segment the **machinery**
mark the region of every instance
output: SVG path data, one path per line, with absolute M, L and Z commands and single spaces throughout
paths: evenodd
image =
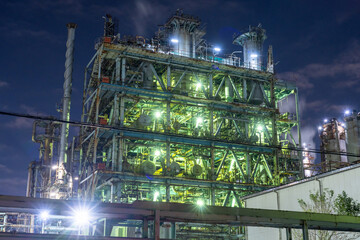
M 321 140 L 320 149 L 325 152 L 321 154 L 321 160 L 323 164 L 323 172 L 329 171 L 343 167 L 348 165 L 347 155 L 333 154 L 334 153 L 346 153 L 346 142 L 345 129 L 343 125 L 337 121 L 338 120 L 334 118 L 322 125 L 322 129 L 320 132 L 320 136 Z
M 37 142 L 52 152 L 57 145 L 59 156 L 54 159 L 55 154 L 50 155 L 52 160 L 41 160 L 33 164 L 29 176 L 29 186 L 34 196 L 40 191 L 45 193 L 40 197 L 63 198 L 76 197 L 80 199 L 116 203 L 131 203 L 137 200 L 196 204 L 201 207 L 208 205 L 234 207 L 243 207 L 239 197 L 303 178 L 302 154 L 297 145 L 301 142 L 298 97 L 298 90 L 293 84 L 275 78 L 272 47 L 268 51 L 267 66 L 263 66 L 262 46 L 266 36 L 261 26 L 249 28 L 249 32 L 235 37 L 233 43 L 243 46 L 243 61 L 235 55 L 222 53 L 220 48 L 208 43 L 203 38 L 206 32 L 199 18 L 177 11 L 157 32 L 153 38 L 147 39 L 142 36 L 121 36 L 116 31 L 117 25 L 112 16 L 106 14 L 103 37 L 95 44 L 96 53 L 85 68 L 83 103 L 80 134 L 67 145 L 68 124 L 49 125 L 53 137 L 47 135 Z M 241 228 L 181 223 L 172 224 L 164 222 L 162 226 L 165 238 L 176 229 L 178 239 L 188 236 L 200 236 L 216 230 L 212 235 L 219 239 L 227 238 L 229 233 L 239 237 L 243 233 Z M 67 62 L 65 76 L 63 110 L 62 119 L 68 122 L 71 90 L 70 52 L 67 52 Z M 296 100 L 295 113 L 279 112 L 279 104 L 293 96 Z M 136 223 L 123 223 L 131 234 L 120 233 L 116 236 L 137 237 Z M 35 181 L 39 167 L 43 176 L 41 185 Z M 49 168 L 55 163 L 56 173 Z M 295 130 L 298 134 L 296 140 L 292 134 Z M 41 137 L 34 133 L 36 139 Z M 46 129 L 48 125 L 41 123 Z
M 80 196 L 89 199 L 104 201 L 130 203 L 137 200 L 166 201 L 188 203 L 195 203 L 199 198 L 208 205 L 231 206 L 242 206 L 238 197 L 300 178 L 302 174 L 301 154 L 294 149 L 298 143 L 291 135 L 291 130 L 299 128 L 299 114 L 279 113 L 277 104 L 291 95 L 297 96 L 297 89 L 290 84 L 277 79 L 272 72 L 264 71 L 262 67 L 252 67 L 243 62 L 230 61 L 231 56 L 220 57 L 219 49 L 213 48 L 202 39 L 205 33 L 198 18 L 177 11 L 159 30 L 151 40 L 140 36 L 119 38 L 119 35 L 106 35 L 96 45 L 97 52 L 87 66 L 85 76 L 82 120 L 88 123 L 99 124 L 105 127 L 82 127 L 80 138 L 81 145 Z M 261 56 L 262 43 L 252 44 L 244 37 L 236 38 L 233 42 L 245 44 L 244 59 L 256 51 L 258 59 L 255 66 L 262 65 Z M 258 39 L 265 40 L 265 31 L 260 26 L 250 29 L 249 37 L 259 33 Z

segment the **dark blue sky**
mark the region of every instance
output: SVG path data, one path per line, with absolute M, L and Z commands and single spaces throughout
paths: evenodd
M 55 105 L 61 102 L 65 55 L 66 23 L 73 22 L 79 24 L 76 33 L 74 74 L 71 119 L 80 121 L 81 97 L 84 68 L 94 53 L 94 41 L 103 34 L 103 16 L 108 12 L 119 19 L 119 32 L 123 35 L 143 35 L 150 38 L 157 29 L 157 25 L 162 23 L 178 8 L 182 8 L 186 12 L 200 17 L 207 26 L 206 39 L 221 46 L 229 54 L 238 47 L 231 45 L 233 33 L 247 29 L 248 25 L 262 24 L 267 31 L 266 49 L 269 44 L 273 45 L 275 62 L 280 61 L 275 70 L 283 79 L 296 81 L 301 91 L 301 99 L 303 134 L 306 142 L 313 142 L 317 135 L 316 128 L 324 117 L 341 117 L 344 109 L 359 108 L 360 78 L 360 3 L 356 1 L 302 1 L 255 1 L 198 0 L 164 1 L 157 0 L 85 1 L 68 0 L 30 1 L 0 1 L 0 109 L 8 111 L 58 116 Z M 25 195 L 28 162 L 38 158 L 38 145 L 31 142 L 32 121 L 24 119 L 0 116 L 0 194 Z

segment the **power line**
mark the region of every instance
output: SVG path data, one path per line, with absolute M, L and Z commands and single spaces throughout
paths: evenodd
M 125 127 L 117 127 L 92 123 L 88 123 L 79 121 L 74 121 L 70 120 L 68 121 L 59 119 L 52 116 L 42 116 L 34 115 L 19 113 L 0 111 L 0 115 L 4 115 L 8 116 L 19 117 L 30 119 L 48 121 L 56 123 L 63 123 L 81 127 L 81 126 L 85 127 L 100 128 L 111 130 L 115 130 L 119 131 L 130 130 L 135 132 L 148 133 L 150 132 L 144 131 L 138 129 Z M 258 147 L 274 149 L 281 150 L 285 150 L 301 152 L 305 152 L 334 155 L 353 157 L 357 157 L 360 158 L 360 156 L 353 153 L 328 151 L 317 149 L 308 149 L 302 148 L 292 147 L 270 146 L 272 145 L 266 146 L 261 146 L 254 144 L 244 143 L 240 143 L 245 146 Z M 171 135 L 173 134 L 168 134 Z

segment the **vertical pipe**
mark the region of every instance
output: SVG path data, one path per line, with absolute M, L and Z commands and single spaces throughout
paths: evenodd
M 63 84 L 64 91 L 63 100 L 63 104 L 62 121 L 70 121 L 70 109 L 71 97 L 72 83 L 73 61 L 74 46 L 76 23 L 67 23 L 68 33 L 68 37 L 66 45 L 67 46 L 66 55 L 65 67 L 64 80 L 64 86 Z M 65 154 L 67 146 L 67 141 L 69 130 L 69 123 L 63 123 L 61 127 L 60 143 L 59 166 L 60 170 L 58 176 L 57 174 L 59 180 L 62 180 L 64 173 L 62 169 L 63 162 L 66 162 L 66 156 Z
M 121 63 L 120 58 L 116 58 L 116 62 L 115 73 L 115 79 L 116 83 L 119 83 L 120 81 L 120 73 Z
M 302 143 L 301 137 L 300 124 L 299 99 L 298 92 L 298 88 L 296 88 L 295 91 L 295 97 L 296 111 L 297 125 L 298 141 L 300 148 Z M 303 162 L 302 155 L 302 151 L 300 151 L 298 152 L 300 159 L 300 177 L 303 178 L 305 177 L 304 173 Z
M 122 58 L 121 69 L 121 77 L 122 85 L 125 85 L 126 69 L 126 59 L 124 58 Z

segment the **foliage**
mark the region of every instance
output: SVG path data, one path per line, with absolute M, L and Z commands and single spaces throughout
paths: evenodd
M 316 213 L 335 214 L 343 215 L 356 216 L 360 215 L 360 204 L 355 200 L 347 195 L 344 191 L 335 198 L 334 191 L 329 189 L 325 189 L 320 193 L 319 191 L 310 193 L 309 196 L 310 201 L 308 202 L 304 201 L 303 199 L 299 199 L 298 202 L 303 211 Z M 354 233 L 338 232 L 331 231 L 309 230 L 309 240 L 317 240 L 346 239 L 358 239 L 360 236 L 358 233 Z M 297 230 L 293 231 L 294 239 L 303 239 L 301 231 Z
M 337 212 L 337 214 L 342 215 L 356 216 L 360 215 L 360 203 L 359 203 L 355 200 L 347 195 L 345 191 L 343 191 L 341 195 L 340 193 L 335 200 L 334 205 Z

